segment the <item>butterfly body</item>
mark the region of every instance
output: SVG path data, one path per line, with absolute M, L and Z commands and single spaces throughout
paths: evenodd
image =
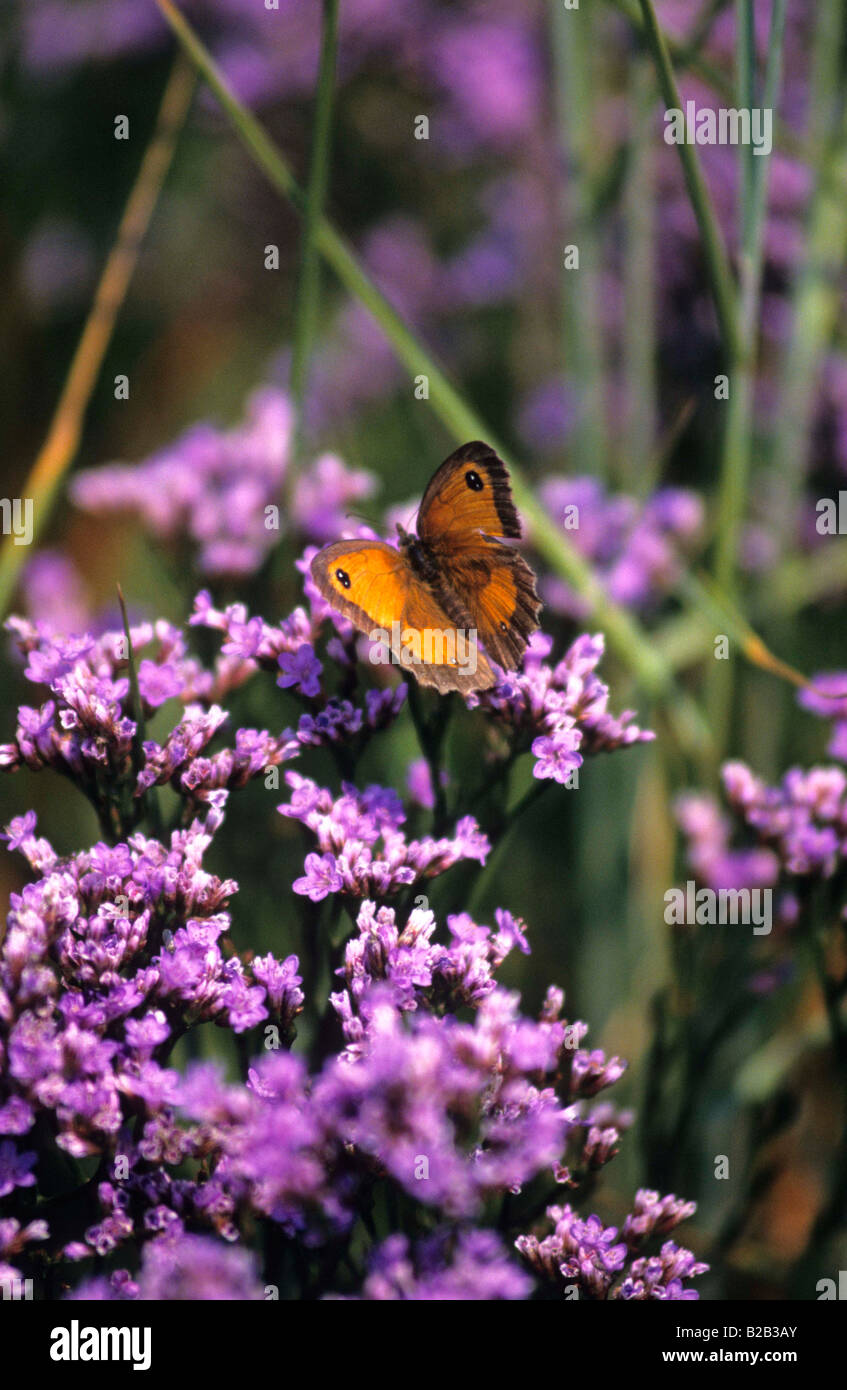
M 433 589 L 437 588 L 439 580 L 439 568 L 437 559 L 433 548 L 413 533 L 406 532 L 398 523 L 397 527 L 400 551 L 405 557 L 412 571 L 424 584 Z
M 417 535 L 398 526 L 398 548 L 376 540 L 339 541 L 321 550 L 311 563 L 312 574 L 323 596 L 363 633 L 390 632 L 393 658 L 412 670 L 417 679 L 444 692 L 454 689 L 464 693 L 490 687 L 497 679 L 485 655 L 477 650 L 477 636 L 490 657 L 509 670 L 516 666 L 537 623 L 540 609 L 532 571 L 519 554 L 502 540 L 520 537 L 520 522 L 512 499 L 506 467 L 490 446 L 475 441 L 454 452 L 438 469 L 427 487 L 419 510 Z

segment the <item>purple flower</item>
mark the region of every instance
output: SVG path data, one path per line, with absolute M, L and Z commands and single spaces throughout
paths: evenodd
M 22 574 L 25 614 L 42 631 L 68 635 L 81 633 L 90 617 L 90 610 L 79 573 L 70 558 L 58 551 L 42 550 L 29 561 Z
M 291 430 L 291 409 L 287 399 L 275 391 L 258 392 L 249 401 L 245 423 L 231 432 L 220 432 L 207 425 L 194 427 L 172 446 L 135 467 L 119 463 L 80 473 L 74 481 L 73 496 L 77 505 L 96 513 L 127 510 L 139 516 L 154 533 L 166 540 L 184 536 L 198 548 L 198 566 L 209 573 L 246 574 L 256 569 L 279 538 L 279 492 L 287 469 Z
M 4 1140 L 0 1142 L 0 1198 L 7 1196 L 16 1187 L 30 1187 L 35 1185 L 35 1176 L 31 1171 L 37 1159 L 37 1153 L 33 1151 L 19 1153 L 12 1141 Z
M 631 1248 L 636 1248 L 652 1236 L 665 1235 L 683 1221 L 694 1215 L 697 1203 L 684 1201 L 671 1194 L 661 1198 L 658 1192 L 641 1188 L 636 1194 L 633 1213 L 627 1217 L 621 1232 Z
M 205 591 L 197 596 L 192 624 L 213 633 L 221 652 L 208 667 L 190 655 L 184 633 L 164 621 L 138 623 L 131 631 L 145 721 L 155 716 L 157 738 L 144 740 L 140 769 L 124 633 L 117 629 L 68 638 L 18 618 L 9 623 L 26 658 L 26 678 L 49 688 L 44 705 L 18 711 L 16 740 L 2 752 L 4 766 L 58 770 L 84 792 L 100 814 L 102 840 L 59 856 L 29 811 L 11 820 L 4 838 L 30 864 L 32 879 L 12 896 L 0 959 L 0 1198 L 35 1185 L 44 1141 L 98 1166 L 84 1201 L 68 1203 L 58 1247 L 65 1260 L 107 1259 L 113 1273 L 80 1283 L 73 1296 L 100 1299 L 261 1298 L 252 1244 L 259 1222 L 272 1246 L 296 1241 L 299 1261 L 328 1271 L 342 1239 L 362 1268 L 344 1288 L 365 1299 L 524 1298 L 534 1280 L 493 1232 L 473 1225 L 508 1196 L 575 1186 L 614 1157 L 630 1118 L 597 1094 L 621 1078 L 625 1062 L 582 1046 L 587 1027 L 563 1017 L 563 991 L 550 987 L 537 1018 L 522 1014 L 520 996 L 499 984 L 498 972 L 510 953 L 530 951 L 524 920 L 499 907 L 489 925 L 460 910 L 439 919 L 416 887 L 464 861 L 484 865 L 492 845 L 475 817 L 460 812 L 444 835 L 410 838 L 404 801 L 392 787 L 344 780 L 338 793 L 290 769 L 282 815 L 300 825 L 311 845 L 291 900 L 345 898 L 356 928 L 342 942 L 334 909 L 302 911 L 310 985 L 308 1002 L 297 955 L 254 955 L 249 896 L 232 912 L 238 883 L 211 870 L 230 802 L 247 783 L 321 747 L 345 770 L 402 711 L 406 687 L 359 690 L 355 639 L 344 619 L 335 618 L 324 662 L 314 655 L 328 610 L 306 581 L 304 604 L 274 626 L 236 602 L 220 610 Z M 603 642 L 582 636 L 554 667 L 551 639 L 538 633 L 527 648 L 524 666 L 470 703 L 500 757 L 534 751 L 537 776 L 560 781 L 589 754 L 649 737 L 609 711 L 609 692 L 596 675 Z M 641 1192 L 621 1232 L 559 1207 L 555 1279 L 574 1279 L 591 1297 L 689 1297 L 686 1280 L 701 1267 L 669 1242 L 655 1258 L 641 1253 L 648 1234 L 663 1236 L 690 1211 L 687 1204 Z M 214 471 L 232 443 L 200 432 L 188 450 L 218 461 L 196 477 L 176 462 L 163 473 L 184 504 L 183 520 L 216 547 L 230 543 L 208 493 L 213 475 L 224 490 L 237 482 Z M 277 701 L 272 676 L 310 702 L 293 729 L 233 728 L 232 696 L 251 680 Z M 840 821 L 845 788 L 832 777 L 791 778 L 785 794 L 811 818 L 803 843 L 808 856 L 830 853 L 823 841 Z M 203 1023 L 233 1034 L 246 1083 L 205 1062 L 177 1070 L 181 1039 Z M 426 1237 L 399 1231 L 369 1250 L 360 1216 L 392 1189 Z M 48 1235 L 45 1223 L 0 1222 L 0 1258 Z M 329 930 L 339 984 L 324 1018 L 314 993 Z M 754 779 L 736 773 L 733 794 L 751 813 L 774 809 Z M 412 768 L 411 801 L 434 801 L 429 769 Z M 174 698 L 182 707 L 174 722 L 161 707 Z M 255 420 L 257 454 L 271 446 Z M 335 668 L 340 694 L 324 692 Z
M 302 534 L 309 539 L 321 544 L 337 539 L 348 523 L 347 513 L 352 505 L 371 496 L 375 490 L 376 480 L 373 475 L 364 471 L 350 472 L 338 456 L 327 454 L 318 457 L 310 469 L 300 474 L 295 485 L 292 503 L 292 514 Z
M 283 652 L 277 657 L 281 673 L 276 682 L 281 688 L 296 687 L 303 696 L 316 698 L 320 693 L 320 677 L 323 667 L 320 661 L 316 658 L 313 648 L 307 644 L 303 644 L 295 653 Z
M 550 778 L 564 784 L 568 781 L 572 774 L 582 763 L 583 759 L 576 750 L 581 740 L 580 732 L 571 724 L 558 730 L 551 735 L 535 738 L 531 746 L 536 761 L 533 771 L 534 776 L 541 779 Z
M 253 976 L 265 988 L 267 1008 L 286 1030 L 290 1028 L 296 1015 L 301 1011 L 304 1001 L 301 977 L 298 973 L 299 962 L 297 956 L 291 955 L 281 962 L 270 954 L 257 958 L 252 961 L 251 968 Z
M 313 902 L 321 901 L 330 894 L 342 891 L 344 880 L 338 871 L 336 858 L 329 851 L 321 855 L 312 852 L 306 856 L 305 865 L 306 875 L 295 880 L 292 886 L 295 893 L 309 897 Z
M 130 1280 L 126 1270 L 113 1274 L 110 1281 L 95 1279 L 81 1285 L 70 1297 L 76 1299 L 115 1301 L 128 1298 L 152 1301 L 197 1301 L 262 1300 L 264 1293 L 252 1255 L 245 1248 L 229 1246 L 210 1237 L 177 1233 L 174 1237 L 165 1236 L 149 1242 L 144 1249 L 141 1272 L 137 1283 Z
M 159 664 L 144 658 L 139 664 L 138 669 L 139 689 L 142 697 L 151 709 L 155 709 L 169 699 L 180 697 L 184 688 L 184 681 L 175 665 L 168 662 Z
M 699 1298 L 698 1292 L 686 1286 L 683 1281 L 709 1271 L 709 1265 L 697 1261 L 690 1251 L 676 1246 L 674 1242 L 665 1242 L 658 1257 L 636 1259 L 632 1264 L 629 1274 L 613 1296 L 624 1299 L 690 1300 Z
M 525 136 L 534 124 L 541 99 L 541 74 L 540 55 L 529 31 L 519 22 L 464 19 L 435 27 L 432 37 L 430 64 L 433 76 L 443 87 L 451 99 L 447 114 L 448 128 L 454 146 L 466 145 L 471 140 L 505 146 Z M 470 85 L 466 79 L 469 71 L 474 71 L 477 80 Z
M 525 655 L 523 671 L 504 674 L 492 689 L 467 697 L 468 707 L 479 708 L 530 742 L 536 761 L 534 776 L 566 783 L 583 762 L 583 755 L 652 740 L 654 735 L 633 725 L 631 710 L 616 718 L 608 710 L 609 690 L 594 673 L 604 650 L 603 637 L 583 635 L 575 641 L 555 668 L 542 659 L 550 651 L 551 641 L 544 633 L 536 633 Z
M 829 755 L 847 763 L 847 673 L 827 672 L 815 676 L 812 681 L 813 689 L 804 689 L 799 694 L 798 699 L 801 706 L 822 718 L 833 721 L 832 735 L 827 751 Z
M 565 1288 L 577 1288 L 580 1297 L 591 1299 L 651 1299 L 698 1298 L 697 1292 L 686 1287 L 683 1281 L 707 1271 L 708 1265 L 696 1262 L 692 1253 L 666 1241 L 659 1257 L 631 1259 L 632 1254 L 649 1235 L 669 1228 L 693 1213 L 695 1203 L 681 1203 L 674 1196 L 659 1200 L 658 1193 L 639 1192 L 634 1217 L 628 1218 L 622 1233 L 628 1240 L 620 1241 L 616 1227 L 605 1228 L 597 1215 L 583 1221 L 569 1205 L 548 1207 L 547 1216 L 553 1225 L 552 1233 L 540 1239 L 533 1235 L 519 1237 L 515 1244 L 529 1267 L 542 1278 Z

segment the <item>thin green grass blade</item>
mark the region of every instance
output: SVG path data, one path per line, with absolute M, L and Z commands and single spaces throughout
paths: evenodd
M 308 379 L 309 363 L 315 338 L 319 307 L 320 283 L 320 254 L 317 242 L 317 234 L 325 203 L 329 177 L 333 103 L 338 34 L 338 0 L 323 0 L 322 34 L 311 159 L 304 208 L 300 267 L 295 308 L 291 372 L 291 390 L 295 413 L 295 467 L 302 450 L 303 434 L 303 409 Z
M 579 266 L 562 269 L 562 308 L 566 372 L 578 399 L 578 414 L 569 448 L 569 459 L 574 471 L 604 477 L 608 470 L 608 443 L 603 385 L 604 372 L 598 278 L 602 257 L 592 191 L 597 181 L 596 170 L 592 68 L 593 54 L 591 9 L 585 6 L 573 11 L 556 4 L 551 19 L 556 102 L 560 142 L 567 163 L 562 202 L 565 225 L 564 244 L 578 248 Z
M 716 312 L 727 359 L 733 364 L 741 356 L 742 348 L 740 340 L 736 301 L 736 291 L 726 251 L 694 144 L 682 143 L 677 146 L 690 201 L 700 231 Z M 651 0 L 639 0 L 646 38 L 655 62 L 659 86 L 666 108 L 684 110 L 671 62 L 665 37 L 658 24 Z

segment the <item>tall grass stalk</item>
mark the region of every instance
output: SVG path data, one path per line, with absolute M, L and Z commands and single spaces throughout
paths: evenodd
M 333 103 L 338 37 L 338 0 L 323 0 L 322 35 L 315 107 L 311 158 L 303 214 L 300 264 L 294 317 L 291 374 L 291 391 L 295 414 L 295 468 L 302 452 L 304 424 L 303 413 L 308 380 L 309 364 L 315 337 L 319 308 L 320 286 L 320 251 L 317 241 L 318 229 L 324 209 L 329 178 Z
M 565 234 L 560 252 L 564 257 L 566 244 L 577 247 L 580 265 L 562 270 L 562 305 L 566 373 L 576 393 L 578 414 L 570 447 L 570 460 L 575 471 L 604 476 L 608 467 L 607 408 L 603 391 L 604 369 L 598 275 L 602 259 L 601 239 L 593 212 L 592 189 L 595 181 L 597 137 L 593 96 L 593 74 L 596 64 L 593 34 L 595 16 L 588 5 L 569 11 L 561 5 L 552 6 L 553 56 L 560 144 L 565 157 L 563 204 Z
M 43 446 L 24 485 L 23 496 L 33 499 L 33 540 L 44 534 L 66 474 L 79 448 L 87 408 L 138 260 L 141 246 L 157 203 L 195 88 L 194 73 L 181 54 L 177 56 L 163 94 L 154 129 L 143 157 L 98 285 Z M 7 537 L 0 553 L 0 616 L 6 613 L 29 549 L 15 544 L 12 535 Z
M 737 568 L 741 535 L 747 503 L 754 443 L 754 399 L 765 220 L 771 155 L 755 152 L 752 144 L 739 145 L 740 187 L 740 289 L 738 307 L 740 353 L 732 365 L 722 457 L 715 548 L 715 578 L 731 604 L 737 603 Z M 738 106 L 751 111 L 757 104 L 754 0 L 736 0 Z M 708 709 L 720 747 L 726 746 L 733 693 L 734 662 L 722 660 L 711 665 L 708 686 Z M 787 0 L 773 0 L 762 105 L 772 110 L 778 104 Z
M 779 398 L 781 405 L 772 464 L 777 489 L 773 521 L 779 535 L 792 538 L 795 534 L 817 392 L 824 356 L 832 339 L 841 307 L 840 271 L 847 253 L 847 116 L 842 89 L 842 58 L 846 14 L 842 3 L 819 6 L 810 88 L 814 94 L 808 136 L 816 148 L 813 167 L 819 171 L 810 204 L 805 256 L 794 285 L 791 334 L 782 364 Z
M 656 444 L 656 385 L 655 198 L 652 151 L 652 74 L 646 57 L 636 54 L 630 68 L 630 98 L 633 128 L 629 174 L 624 195 L 625 235 L 624 260 L 624 374 L 626 385 L 626 411 L 625 454 L 618 470 L 622 482 L 644 498 L 655 486 L 658 455 Z
M 717 581 L 731 599 L 734 595 L 739 539 L 747 497 L 753 448 L 753 399 L 758 338 L 765 221 L 771 157 L 754 153 L 753 145 L 740 145 L 739 152 L 741 180 L 740 277 L 739 326 L 742 354 L 732 374 L 719 503 L 715 569 Z M 754 0 L 737 0 L 739 107 L 749 110 L 756 104 L 754 18 Z M 762 104 L 771 110 L 778 103 L 787 0 L 773 0 L 765 81 Z
M 735 363 L 741 355 L 741 349 L 735 287 L 726 250 L 694 145 L 682 142 L 677 147 L 692 208 L 699 228 L 719 326 L 728 363 Z M 651 0 L 639 0 L 646 39 L 654 59 L 660 91 L 667 109 L 685 109 L 678 89 L 664 34 L 659 26 Z
M 702 55 L 701 48 L 709 36 L 712 20 L 708 14 L 695 25 L 690 37 L 680 41 L 660 28 L 660 33 L 676 73 L 689 71 L 729 105 L 734 105 L 736 93 L 732 78 L 721 68 Z M 775 111 L 773 125 L 774 144 L 779 151 L 799 160 L 812 160 L 814 148 L 781 119 Z M 647 29 L 640 6 L 640 0 L 608 0 L 612 7 L 626 17 L 643 40 L 647 40 Z M 733 0 L 723 0 L 712 8 L 718 12 L 729 5 Z

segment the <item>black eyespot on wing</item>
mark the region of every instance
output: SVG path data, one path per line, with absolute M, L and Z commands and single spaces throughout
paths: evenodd
M 351 586 L 351 582 L 349 574 L 341 568 L 338 568 L 335 573 L 337 580 L 345 589 L 349 589 Z
M 480 493 L 484 488 L 484 483 L 479 473 L 474 470 L 470 470 L 465 473 L 465 481 L 469 489 Z

